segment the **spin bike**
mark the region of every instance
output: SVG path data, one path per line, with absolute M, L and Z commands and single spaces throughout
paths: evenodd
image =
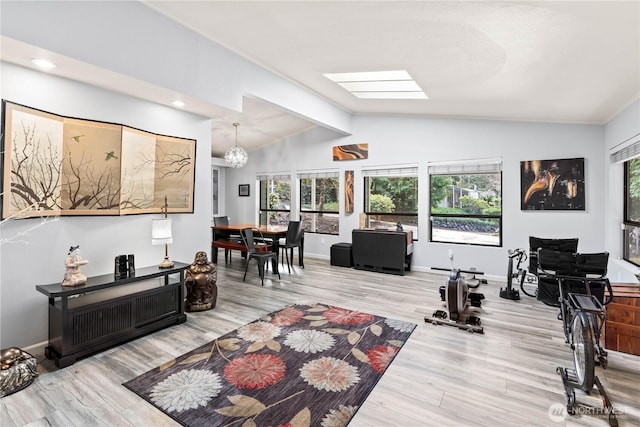
M 558 287 L 558 305 L 560 309 L 559 317 L 562 321 L 565 340 L 573 352 L 574 369 L 559 367 L 555 370 L 562 378 L 567 398 L 567 412 L 573 416 L 577 404 L 575 390 L 579 389 L 590 395 L 595 385 L 602 399 L 604 413 L 608 414 L 610 426 L 618 426 L 611 402 L 601 382 L 595 374 L 595 366 L 607 367 L 607 352 L 600 346 L 600 336 L 606 320 L 606 305 L 612 300 L 613 294 L 610 282 L 606 277 L 608 257 L 608 252 L 586 254 L 562 252 L 540 249 L 538 253 L 538 264 L 539 276 L 555 280 Z M 605 298 L 605 287 L 609 295 Z
M 541 238 L 533 236 L 529 236 L 529 253 L 528 257 L 525 249 L 519 248 L 512 250 L 508 250 L 507 288 L 500 288 L 500 297 L 505 299 L 520 300 L 520 292 L 514 288 L 513 283 L 514 279 L 519 283 L 520 289 L 525 295 L 542 301 L 548 305 L 547 296 L 539 293 L 538 266 L 538 251 L 541 249 L 573 253 L 577 252 L 578 238 Z M 529 258 L 529 268 L 522 267 L 522 263 Z M 556 305 L 558 302 L 554 299 L 551 305 Z
M 533 274 L 529 273 L 526 268 L 522 267 L 522 263 L 528 259 L 525 249 L 517 248 L 517 249 L 508 249 L 507 287 L 500 289 L 499 297 L 506 299 L 515 300 L 520 300 L 520 291 L 512 286 L 514 279 L 519 284 L 520 288 L 525 295 L 536 298 L 537 296 L 537 277 Z

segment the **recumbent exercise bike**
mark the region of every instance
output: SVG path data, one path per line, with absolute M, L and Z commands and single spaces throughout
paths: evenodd
M 601 382 L 595 374 L 595 366 L 607 367 L 607 352 L 600 346 L 600 338 L 606 319 L 606 305 L 613 300 L 613 293 L 610 282 L 606 277 L 609 254 L 605 252 L 599 253 L 574 253 L 540 249 L 537 254 L 539 282 L 539 299 L 548 305 L 560 307 L 559 317 L 562 321 L 565 340 L 573 352 L 574 369 L 558 367 L 557 372 L 562 378 L 567 398 L 567 412 L 573 416 L 577 404 L 575 390 L 579 389 L 590 395 L 595 384 L 602 399 L 603 409 L 608 416 L 610 425 L 617 426 L 617 422 L 611 402 Z

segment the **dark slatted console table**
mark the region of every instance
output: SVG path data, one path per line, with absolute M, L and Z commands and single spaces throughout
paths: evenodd
M 45 357 L 54 360 L 57 366 L 61 368 L 71 365 L 80 357 L 95 353 L 168 326 L 184 323 L 187 319 L 184 310 L 184 287 L 185 271 L 190 265 L 176 262 L 173 268 L 160 269 L 156 266 L 139 269 L 127 277 L 117 278 L 112 274 L 87 278 L 87 284 L 76 287 L 63 287 L 60 283 L 47 285 L 37 285 L 36 289 L 49 298 L 49 344 L 45 349 Z

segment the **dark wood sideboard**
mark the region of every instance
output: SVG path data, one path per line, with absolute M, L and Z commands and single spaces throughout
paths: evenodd
M 173 268 L 160 269 L 156 266 L 138 269 L 126 278 L 115 278 L 114 274 L 89 277 L 86 284 L 76 287 L 62 287 L 60 283 L 36 286 L 37 290 L 49 298 L 49 344 L 45 349 L 45 357 L 53 359 L 58 367 L 62 368 L 73 364 L 78 358 L 98 352 L 157 330 L 187 321 L 184 311 L 184 290 L 185 270 L 190 264 L 176 262 Z
M 640 356 L 640 284 L 612 284 L 612 288 L 614 296 L 612 302 L 607 305 L 607 319 L 605 325 L 605 347 L 610 350 L 633 354 Z

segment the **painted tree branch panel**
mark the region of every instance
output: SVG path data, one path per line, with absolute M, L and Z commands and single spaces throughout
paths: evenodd
M 196 140 L 157 134 L 117 124 L 62 116 L 2 100 L 2 141 L 4 155 L 2 181 L 2 219 L 68 215 L 118 215 L 160 212 L 166 195 L 170 213 L 193 213 Z

